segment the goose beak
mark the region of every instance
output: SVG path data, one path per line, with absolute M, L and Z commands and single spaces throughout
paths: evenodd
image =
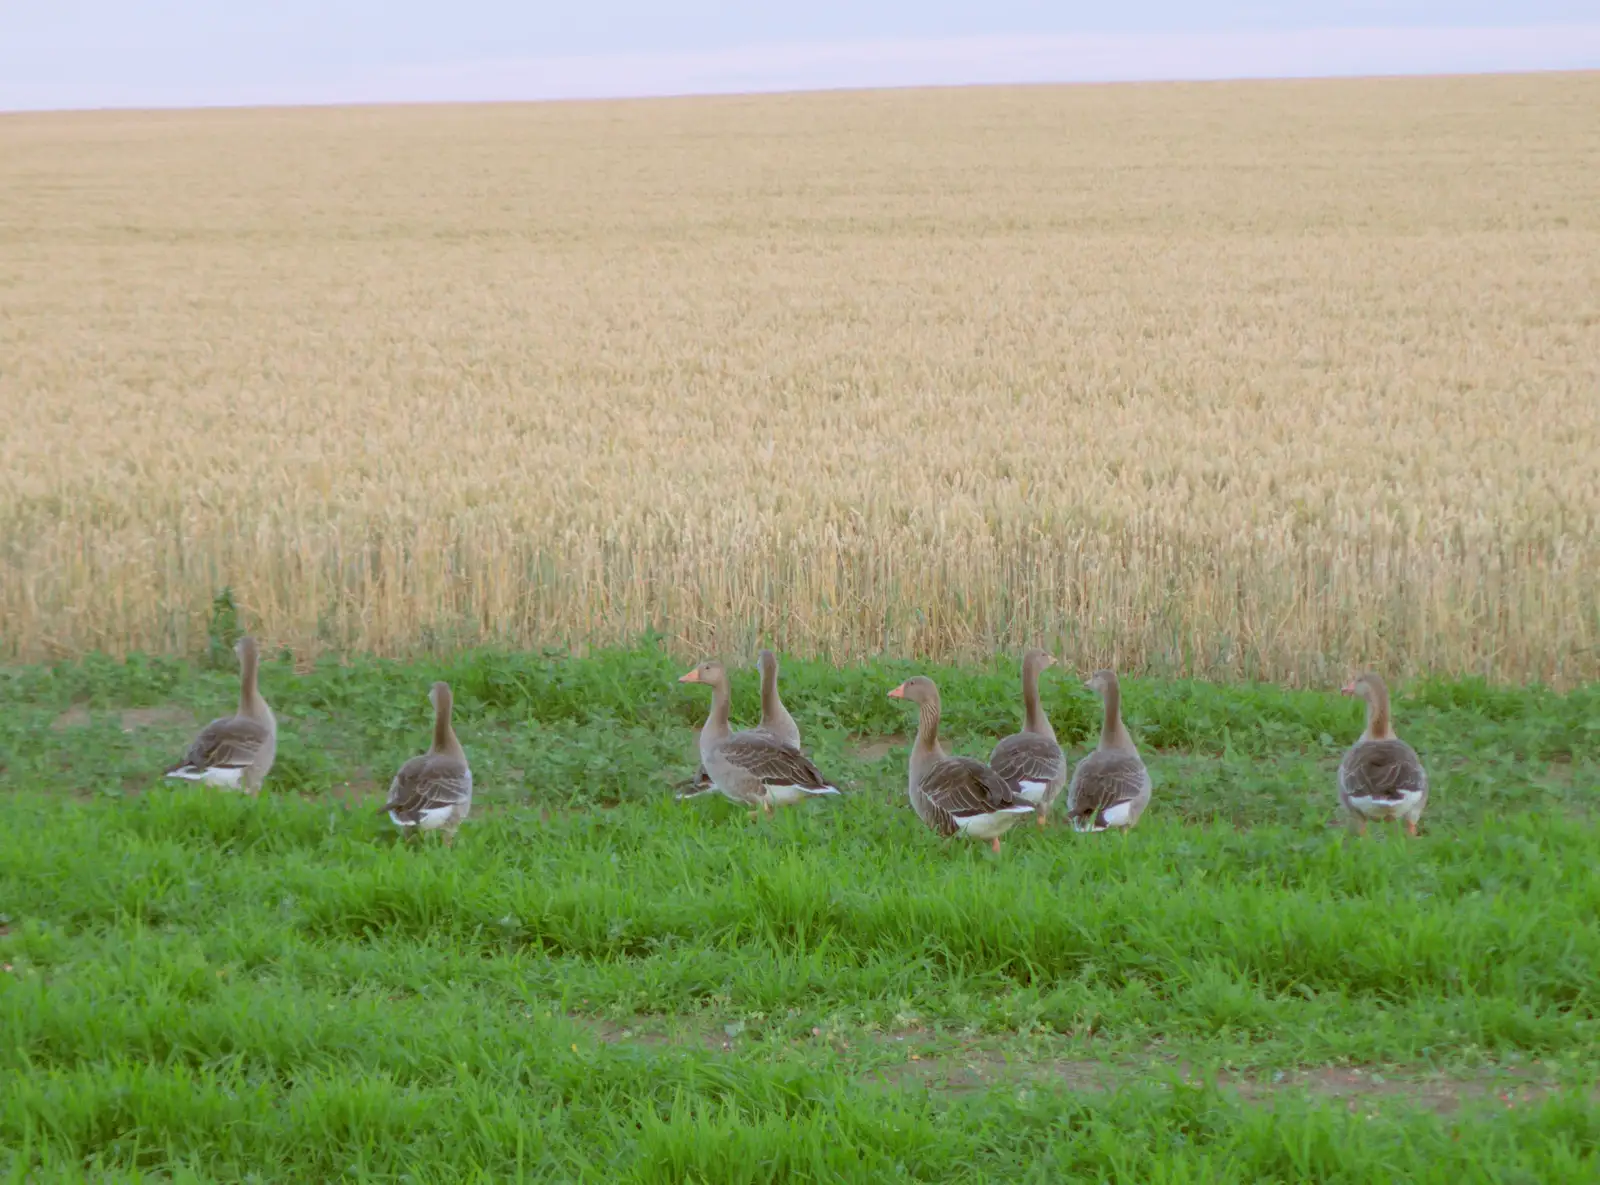
M 680 677 L 678 681 L 681 683 L 698 683 L 702 681 L 699 672 L 698 668 L 695 668 Z
M 1355 694 L 1355 684 L 1353 681 L 1344 685 L 1341 689 L 1341 695 L 1352 696 Z
M 901 699 L 905 699 L 905 683 L 902 684 L 891 690 L 887 694 L 889 698 Z

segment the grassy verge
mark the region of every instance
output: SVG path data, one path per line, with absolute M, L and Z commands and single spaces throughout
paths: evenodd
M 785 695 L 821 763 L 853 788 L 846 799 L 793 809 L 758 827 L 721 801 L 671 802 L 666 787 L 693 769 L 692 728 L 705 708 L 665 656 L 643 649 L 562 662 L 479 654 L 430 665 L 269 666 L 262 681 L 285 726 L 282 766 L 259 801 L 157 784 L 190 725 L 229 703 L 230 675 L 155 660 L 17 669 L 0 676 L 0 960 L 0 1165 L 16 1174 L 289 1179 L 979 1180 L 1582 1180 L 1600 1164 L 1596 984 L 1600 960 L 1600 828 L 1595 821 L 1597 696 L 1438 682 L 1405 689 L 1396 718 L 1436 775 L 1424 837 L 1354 840 L 1332 827 L 1332 763 L 1360 725 L 1356 706 L 1333 695 L 1129 680 L 1127 712 L 1156 772 L 1156 804 L 1134 835 L 1090 837 L 1020 828 L 999 861 L 973 846 L 942 846 L 904 808 L 904 711 L 882 696 L 911 666 L 785 666 Z M 481 804 L 454 849 L 399 845 L 362 796 L 427 739 L 427 682 L 452 679 Z M 980 754 L 1017 719 L 1014 670 L 937 670 L 956 747 Z M 1082 747 L 1095 704 L 1071 679 L 1047 679 L 1046 703 L 1064 739 Z M 754 717 L 754 678 L 744 675 L 734 710 Z

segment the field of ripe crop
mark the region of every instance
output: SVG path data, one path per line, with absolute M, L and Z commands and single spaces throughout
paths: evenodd
M 1510 689 L 1475 679 L 1398 685 L 1395 722 L 1433 770 L 1434 795 L 1418 840 L 1333 829 L 1333 763 L 1361 726 L 1355 703 L 1324 692 L 1128 678 L 1125 712 L 1156 779 L 1153 807 L 1131 835 L 1017 829 L 998 858 L 974 844 L 941 845 L 904 804 L 907 710 L 884 693 L 917 668 L 938 679 L 952 747 L 978 755 L 1019 721 L 1015 663 L 970 667 L 784 661 L 783 691 L 813 753 L 848 796 L 784 810 L 759 825 L 722 800 L 672 801 L 670 784 L 691 774 L 704 693 L 673 682 L 682 665 L 656 645 L 571 659 L 475 652 L 434 663 L 266 661 L 261 684 L 284 730 L 278 765 L 259 800 L 158 783 L 195 726 L 233 701 L 235 674 L 155 657 L 0 668 L 0 1165 L 8 1180 L 756 1181 L 1523 1182 L 1590 1180 L 1600 1171 L 1600 759 L 1600 689 Z M 456 688 L 458 727 L 478 779 L 474 813 L 453 847 L 398 844 L 369 797 L 429 736 L 428 683 L 441 676 Z M 1048 672 L 1042 700 L 1073 758 L 1095 727 L 1096 703 L 1072 675 Z M 735 670 L 735 721 L 755 719 L 754 674 Z
M 0 656 L 31 661 L 94 651 L 195 653 L 217 591 L 231 586 L 261 636 L 303 654 L 620 643 L 655 628 L 683 655 L 771 640 L 792 654 L 976 657 L 1038 641 L 1078 666 L 1322 685 L 1358 666 L 1571 685 L 1600 676 L 1600 202 L 1600 74 L 1448 80 L 1003 89 L 513 106 L 0 116 Z

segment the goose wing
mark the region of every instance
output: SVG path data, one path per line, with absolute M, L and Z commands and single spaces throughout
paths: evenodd
M 1065 778 L 1065 758 L 1059 745 L 1048 737 L 1019 733 L 1004 738 L 995 746 L 988 765 L 1015 790 L 1019 791 L 1023 782 L 1050 784 Z
M 735 734 L 718 747 L 719 756 L 758 778 L 764 786 L 794 786 L 811 790 L 830 789 L 831 784 L 808 758 L 798 751 L 779 742 L 766 733 L 752 731 Z
M 1339 788 L 1348 796 L 1398 803 L 1404 799 L 1427 789 L 1426 773 L 1415 751 L 1406 743 L 1397 739 L 1358 742 L 1348 751 L 1339 768 Z
M 924 796 L 944 810 L 955 816 L 987 813 L 1013 806 L 1027 805 L 997 772 L 982 762 L 966 757 L 949 757 L 935 765 L 924 778 L 920 788 Z
M 1103 815 L 1106 811 L 1119 805 L 1135 801 L 1148 791 L 1150 784 L 1148 771 L 1137 753 L 1101 749 L 1090 754 L 1077 765 L 1069 790 L 1069 816 L 1075 821 L 1097 826 L 1104 825 Z
M 460 759 L 438 754 L 428 754 L 408 760 L 398 771 L 391 784 L 386 801 L 380 812 L 390 814 L 403 823 L 417 823 L 427 811 L 470 803 L 472 788 L 470 769 Z
M 1009 808 L 1032 810 L 993 769 L 981 762 L 967 757 L 948 757 L 933 766 L 918 785 L 913 804 L 919 816 L 941 836 L 951 836 L 960 830 L 959 819 L 988 814 Z
M 205 726 L 191 744 L 181 761 L 168 768 L 167 774 L 187 769 L 199 771 L 221 769 L 243 769 L 253 765 L 270 737 L 270 730 L 264 725 L 250 717 L 233 716 L 214 720 Z

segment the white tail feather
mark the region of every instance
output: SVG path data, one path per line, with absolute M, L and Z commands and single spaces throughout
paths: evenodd
M 234 789 L 239 788 L 244 771 L 242 768 L 213 767 L 203 768 L 191 766 L 184 766 L 167 773 L 166 777 L 217 786 L 223 788 Z
M 418 827 L 422 830 L 433 830 L 442 827 L 449 821 L 453 808 L 447 806 L 428 809 L 421 812 L 418 820 L 414 822 L 401 819 L 393 810 L 389 812 L 390 819 L 399 827 Z
M 1400 800 L 1378 799 L 1353 795 L 1349 796 L 1350 808 L 1357 814 L 1367 819 L 1378 820 L 1388 820 L 1408 818 L 1418 806 L 1422 798 L 1420 790 L 1404 794 Z
M 1106 827 L 1116 827 L 1128 825 L 1132 804 L 1126 802 L 1117 804 L 1104 811 L 1103 817 Z
M 1027 780 L 1018 782 L 1018 794 L 1031 803 L 1037 804 L 1041 801 L 1048 788 L 1049 783 Z
M 1030 805 L 1013 805 L 982 814 L 955 817 L 955 823 L 961 832 L 980 838 L 989 839 L 1003 834 L 1025 815 L 1032 815 L 1035 809 Z
M 818 788 L 805 787 L 793 785 L 769 785 L 765 788 L 773 805 L 789 805 L 811 797 L 837 795 L 841 792 L 831 785 Z

